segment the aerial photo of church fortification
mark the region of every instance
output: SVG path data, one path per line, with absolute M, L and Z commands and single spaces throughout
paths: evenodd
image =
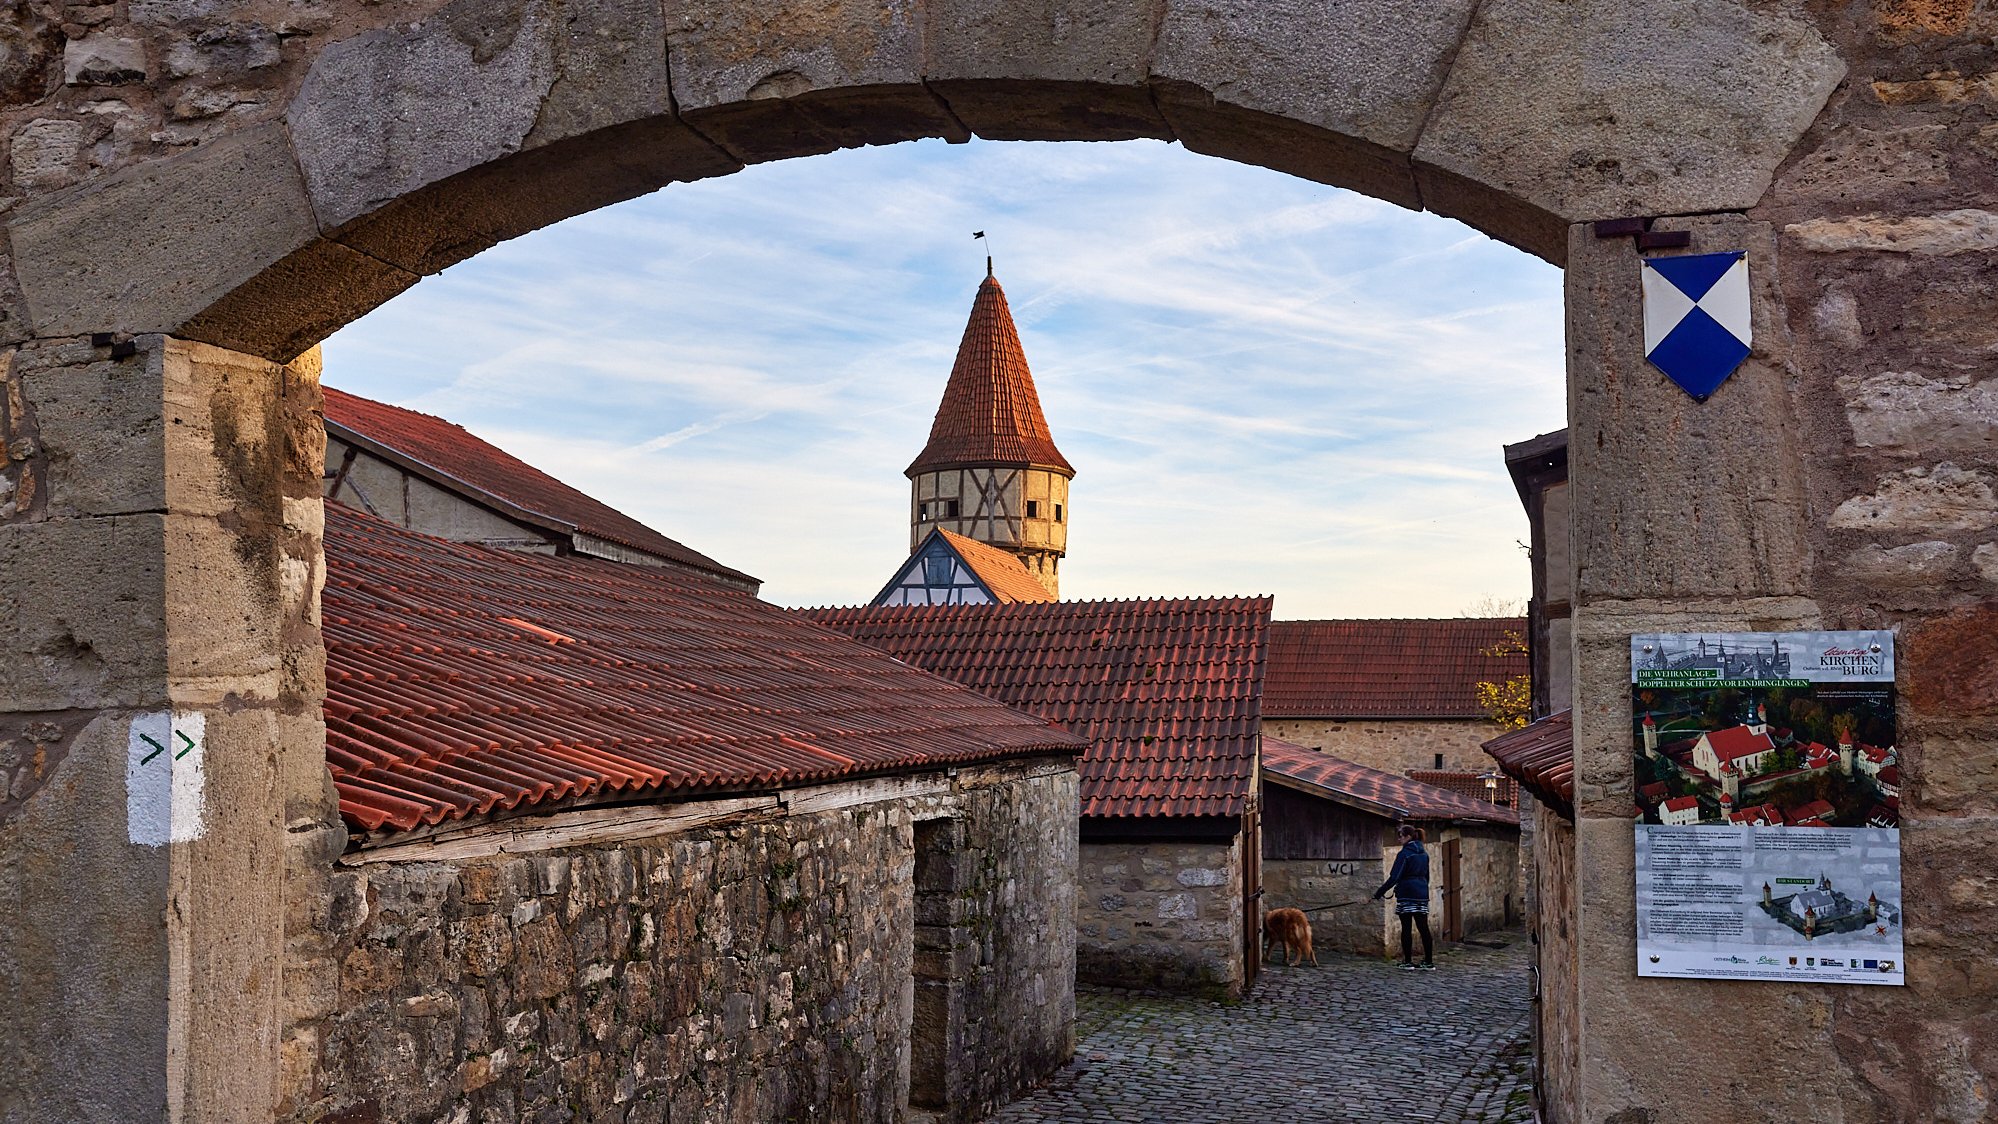
M 1662 646 L 1650 656 L 1654 670 L 1715 672 L 1714 686 L 1686 685 L 1635 691 L 1632 722 L 1636 768 L 1636 817 L 1643 823 L 1682 825 L 1701 823 L 1815 827 L 1898 827 L 1901 779 L 1894 739 L 1893 689 L 1881 683 L 1815 684 L 1791 677 L 1789 657 L 1778 640 L 1762 647 L 1730 649 L 1726 641 L 1693 637 L 1675 651 Z

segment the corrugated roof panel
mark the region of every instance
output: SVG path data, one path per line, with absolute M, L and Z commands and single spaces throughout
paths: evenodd
M 329 502 L 326 537 L 328 577 L 322 605 L 328 657 L 327 758 L 347 821 L 365 831 L 391 830 L 557 801 L 765 786 L 1081 749 L 1082 739 L 728 587 L 676 570 L 506 552 L 428 538 Z M 543 625 L 574 640 L 553 643 L 502 621 L 506 616 Z

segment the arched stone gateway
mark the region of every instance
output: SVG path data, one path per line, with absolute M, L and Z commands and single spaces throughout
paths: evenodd
M 321 763 L 316 341 L 424 276 L 506 238 L 639 193 L 758 162 L 918 137 L 1104 139 L 1150 136 L 1449 214 L 1567 268 L 1574 590 L 1582 1069 L 1575 1120 L 1984 1120 L 1998 1098 L 1998 928 L 1989 873 L 1998 863 L 1998 292 L 1998 16 L 1968 0 L 1881 0 L 1829 9 L 1792 0 L 1343 0 L 1339 2 L 998 0 L 482 0 L 296 3 L 132 0 L 94 7 L 15 6 L 0 33 L 0 117 L 12 173 L 0 331 L 8 351 L 0 407 L 0 789 L 1 1115 L 26 1119 L 266 1119 L 282 1094 L 280 1057 L 317 1048 L 283 1033 L 342 986 L 329 965 L 285 960 L 286 883 L 321 877 L 340 835 Z M 1675 982 L 1634 978 L 1624 640 L 1632 631 L 1823 626 L 1901 629 L 1910 977 L 1906 990 Z M 1586 222 L 1630 215 L 1692 234 L 1695 249 L 1746 249 L 1755 285 L 1755 356 L 1711 401 L 1697 406 L 1643 364 L 1633 240 L 1595 238 Z M 206 821 L 199 835 L 158 848 L 129 843 L 124 775 L 135 716 L 171 709 L 205 715 Z

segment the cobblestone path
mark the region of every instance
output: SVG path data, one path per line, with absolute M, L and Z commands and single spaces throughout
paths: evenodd
M 1110 1124 L 1280 1124 L 1423 1121 L 1522 1124 L 1532 1119 L 1528 1089 L 1528 947 L 1520 934 L 1493 937 L 1510 943 L 1502 950 L 1462 944 L 1439 949 L 1437 972 L 1407 974 L 1389 962 L 1321 953 L 1319 967 L 1266 966 L 1250 998 L 1234 1004 L 1103 991 L 1078 994 L 1078 1058 L 1039 1091 L 1005 1108 L 987 1124 Z

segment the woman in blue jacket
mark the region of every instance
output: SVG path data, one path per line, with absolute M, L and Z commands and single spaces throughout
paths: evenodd
M 1428 925 L 1430 860 L 1423 845 L 1424 834 L 1421 828 L 1408 824 L 1397 827 L 1402 846 L 1396 857 L 1388 879 L 1372 897 L 1378 901 L 1392 888 L 1396 897 L 1396 911 L 1401 923 L 1402 969 L 1411 971 L 1419 969 L 1412 956 L 1411 925 L 1421 933 L 1424 957 L 1420 970 L 1434 970 L 1431 930 Z

